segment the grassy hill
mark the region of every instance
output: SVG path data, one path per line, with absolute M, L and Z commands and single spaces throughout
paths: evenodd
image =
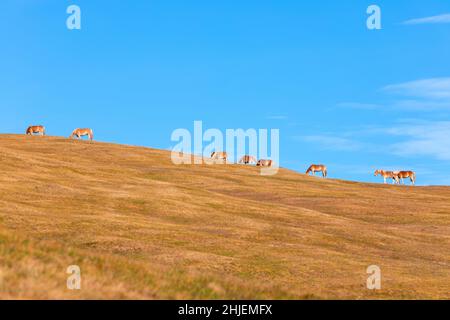
M 56 137 L 31 137 L 3 134 L 0 138 L 0 298 L 140 298 L 151 299 L 218 298 L 331 299 L 450 298 L 450 187 L 403 187 L 314 178 L 283 169 L 275 176 L 260 176 L 257 168 L 234 165 L 175 166 L 171 163 L 169 152 L 144 148 L 94 142 L 77 141 Z M 366 267 L 374 264 L 380 266 L 382 274 L 382 289 L 376 292 L 366 289 Z M 82 288 L 78 291 L 70 291 L 66 287 L 68 265 L 81 266 Z

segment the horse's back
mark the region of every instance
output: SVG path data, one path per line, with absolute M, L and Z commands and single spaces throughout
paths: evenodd
M 412 171 L 400 171 L 398 174 L 399 177 L 403 178 L 414 177 L 415 175 L 416 174 Z

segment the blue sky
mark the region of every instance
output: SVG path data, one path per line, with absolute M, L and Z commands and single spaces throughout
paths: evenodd
M 175 145 L 169 138 L 176 128 L 192 128 L 194 120 L 202 120 L 204 128 L 280 128 L 280 161 L 282 166 L 303 172 L 310 163 L 326 163 L 331 177 L 361 181 L 380 182 L 372 174 L 376 168 L 416 170 L 419 184 L 450 184 L 450 2 L 442 0 L 350 1 L 171 1 L 3 0 L 0 4 L 0 34 L 3 46 L 0 55 L 0 133 L 22 133 L 29 124 L 45 124 L 49 135 L 68 136 L 75 127 L 93 127 L 98 140 L 162 148 Z M 83 29 L 70 31 L 66 27 L 66 8 L 73 3 L 81 7 Z M 372 4 L 380 5 L 382 12 L 382 30 L 368 30 L 366 8 Z M 119 124 L 126 130 L 116 131 Z

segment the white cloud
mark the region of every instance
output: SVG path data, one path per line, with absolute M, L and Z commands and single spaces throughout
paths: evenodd
M 406 100 L 400 100 L 392 104 L 392 107 L 403 110 L 425 111 L 450 110 L 450 101 L 422 100 L 417 100 L 410 99 Z
M 332 136 L 328 135 L 308 135 L 310 136 L 293 137 L 297 140 L 301 140 L 312 143 L 316 143 L 327 149 L 333 150 L 346 151 L 354 151 L 362 148 L 362 144 L 353 140 L 341 137 Z
M 370 110 L 378 109 L 383 107 L 383 105 L 374 104 L 368 103 L 348 102 L 341 102 L 343 103 L 338 103 L 337 106 L 338 107 L 353 109 Z
M 399 110 L 422 111 L 445 110 L 450 110 L 450 77 L 442 77 L 440 78 L 434 78 L 424 79 L 385 86 L 381 90 L 385 92 L 399 96 L 403 96 L 403 98 L 398 97 L 388 102 L 380 103 L 343 102 L 336 105 L 338 107 L 365 110 Z
M 283 115 L 274 115 L 272 116 L 268 116 L 267 119 L 270 120 L 284 120 L 288 119 L 288 117 Z
M 423 122 L 406 124 L 384 129 L 384 132 L 389 135 L 403 136 L 408 140 L 389 145 L 389 149 L 392 153 L 403 156 L 430 156 L 440 160 L 450 160 L 450 121 L 436 121 L 434 122 Z
M 394 93 L 407 96 L 414 97 L 424 98 L 429 99 L 450 99 L 450 77 L 445 77 L 443 78 L 436 78 L 426 79 L 414 81 L 391 85 L 384 87 L 383 90 Z
M 393 101 L 383 104 L 358 103 L 358 102 L 350 103 L 352 102 L 340 103 L 336 105 L 338 108 L 342 108 L 360 110 L 396 110 L 423 111 L 437 111 L 450 110 L 450 99 L 446 100 L 419 99 L 400 99 L 402 100 Z
M 428 121 L 406 120 L 394 126 L 386 127 L 371 128 L 358 132 L 341 132 L 340 136 L 336 136 L 328 134 L 324 135 L 313 135 L 294 137 L 295 139 L 311 143 L 315 143 L 324 149 L 340 151 L 358 151 L 373 152 L 376 150 L 383 150 L 388 153 L 404 157 L 418 156 L 431 157 L 438 160 L 442 160 L 446 161 L 450 160 L 450 121 Z M 386 143 L 382 145 L 372 141 L 371 137 L 379 137 L 382 136 L 388 136 L 397 137 L 396 142 Z M 363 142 L 352 138 L 347 138 L 347 136 L 366 136 L 371 140 Z
M 403 22 L 403 24 L 408 25 L 428 24 L 435 24 L 450 23 L 450 14 L 441 14 L 443 15 L 439 15 L 421 18 L 411 19 Z

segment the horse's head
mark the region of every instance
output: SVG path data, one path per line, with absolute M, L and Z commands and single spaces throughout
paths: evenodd
M 377 175 L 381 174 L 381 170 L 376 170 L 374 174 L 374 176 L 379 176 Z

